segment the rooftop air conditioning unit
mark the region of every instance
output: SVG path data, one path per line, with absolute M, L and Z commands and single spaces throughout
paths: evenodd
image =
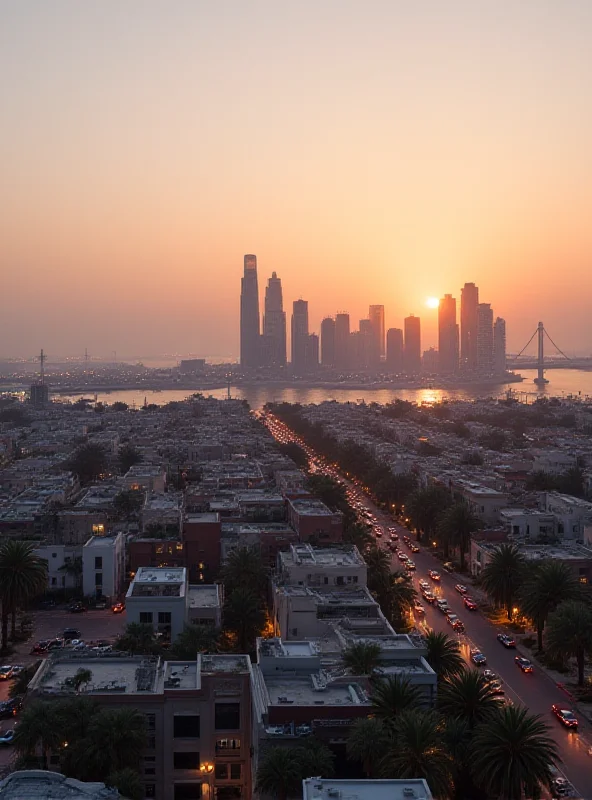
M 333 788 L 329 788 L 327 791 L 327 795 L 328 797 L 337 798 L 341 797 L 341 792 L 339 789 Z
M 404 787 L 403 790 L 403 797 L 413 798 L 417 796 L 416 795 L 415 790 L 411 787 Z

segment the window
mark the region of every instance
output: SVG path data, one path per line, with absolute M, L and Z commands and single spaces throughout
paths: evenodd
M 202 796 L 201 787 L 201 783 L 174 783 L 174 800 L 199 800 Z
M 145 765 L 144 770 L 144 774 L 148 776 L 152 776 L 156 774 L 156 771 L 154 766 L 149 766 Z
M 57 557 L 57 553 L 52 553 L 52 558 L 56 558 Z
M 151 612 L 140 612 L 139 616 L 139 620 L 141 624 L 152 624 L 153 620 L 153 613 Z
M 230 764 L 230 776 L 231 780 L 241 780 L 241 763 L 237 764 Z
M 200 719 L 199 715 L 174 714 L 174 730 L 173 734 L 174 738 L 200 738 Z
M 155 549 L 156 554 L 163 554 L 164 550 L 164 546 L 161 544 L 159 545 L 157 545 Z
M 241 744 L 240 739 L 232 739 L 225 738 L 216 740 L 216 751 L 240 751 Z
M 145 787 L 145 797 L 148 798 L 154 798 L 155 796 L 155 784 L 146 784 Z
M 147 741 L 147 749 L 155 749 L 155 736 L 150 736 L 149 734 Z
M 96 573 L 95 574 L 95 586 L 100 587 L 103 585 L 103 576 L 102 572 L 98 572 Z
M 200 763 L 199 752 L 174 752 L 173 757 L 173 761 L 174 769 L 193 770 L 199 769 Z
M 176 550 L 178 551 L 182 551 L 183 549 L 183 544 L 181 543 L 177 543 L 176 546 Z
M 148 714 L 147 713 L 146 718 L 147 727 L 149 731 L 154 731 L 155 729 L 155 714 Z
M 100 535 L 104 534 L 104 524 L 93 524 L 92 527 L 92 533 Z
M 95 564 L 95 570 L 100 569 L 102 569 L 103 563 L 103 558 L 99 556 L 98 556 L 94 558 Z
M 158 623 L 161 624 L 171 624 L 171 612 L 159 612 L 158 615 Z
M 228 764 L 224 763 L 215 763 L 215 780 L 226 780 L 228 776 Z
M 52 586 L 56 586 L 57 584 L 57 578 L 53 577 L 51 579 L 51 584 Z

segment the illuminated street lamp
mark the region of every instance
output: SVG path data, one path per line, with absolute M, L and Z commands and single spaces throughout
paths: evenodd
M 211 780 L 214 770 L 214 765 L 209 762 L 205 762 L 200 765 L 200 773 L 206 778 L 208 787 L 208 794 L 209 798 L 213 798 L 213 790 Z

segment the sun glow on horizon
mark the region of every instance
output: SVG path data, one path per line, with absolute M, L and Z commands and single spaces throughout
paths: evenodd
M 439 299 L 436 297 L 429 297 L 427 298 L 426 299 L 425 304 L 428 308 L 433 309 L 437 309 L 439 305 Z

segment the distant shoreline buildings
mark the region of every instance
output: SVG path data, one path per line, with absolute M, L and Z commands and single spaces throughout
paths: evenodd
M 263 322 L 262 327 L 260 323 L 257 256 L 248 253 L 244 258 L 244 270 L 241 282 L 240 309 L 240 366 L 246 371 L 263 369 L 275 374 L 289 374 L 296 377 L 312 375 L 321 369 L 344 375 L 364 373 L 389 374 L 411 376 L 431 374 L 443 376 L 461 375 L 471 378 L 502 376 L 506 373 L 506 322 L 500 317 L 495 318 L 490 304 L 479 302 L 479 288 L 473 283 L 466 283 L 461 290 L 460 321 L 457 312 L 457 300 L 450 294 L 445 294 L 438 304 L 438 347 L 421 352 L 421 318 L 412 314 L 404 319 L 402 328 L 386 328 L 384 304 L 369 305 L 368 317 L 359 321 L 357 330 L 353 330 L 349 313 L 341 312 L 323 319 L 320 328 L 320 336 L 309 330 L 309 309 L 307 300 L 299 299 L 293 302 L 290 324 L 291 335 L 289 363 L 287 356 L 287 322 L 281 280 L 275 271 L 268 280 L 265 292 Z

